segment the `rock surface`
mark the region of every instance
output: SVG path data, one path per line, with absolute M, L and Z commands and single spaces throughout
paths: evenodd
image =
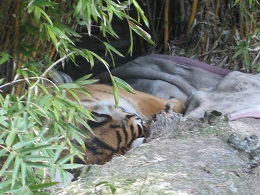
M 151 127 L 149 137 L 154 136 L 139 147 L 133 149 L 124 156 L 117 156 L 111 161 L 102 166 L 86 166 L 78 180 L 74 182 L 69 186 L 58 191 L 54 194 L 112 194 L 112 189 L 116 189 L 115 194 L 122 195 L 134 195 L 139 194 L 143 195 L 166 194 L 180 195 L 197 194 L 241 194 L 254 195 L 259 194 L 260 171 L 259 167 L 252 168 L 248 153 L 244 151 L 238 151 L 227 143 L 230 135 L 237 132 L 243 137 L 252 134 L 256 134 L 259 138 L 260 130 L 250 133 L 250 129 L 245 132 L 241 129 L 232 127 L 223 121 L 215 125 L 196 119 L 190 119 L 184 122 L 182 117 L 173 113 L 168 113 L 162 112 L 157 115 L 151 123 Z

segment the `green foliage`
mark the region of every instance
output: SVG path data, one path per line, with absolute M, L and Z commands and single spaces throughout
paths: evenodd
M 108 187 L 111 191 L 112 194 L 115 194 L 116 190 L 116 187 L 112 184 L 106 181 L 104 181 L 99 183 L 95 186 L 97 187 L 98 186 L 104 186 Z
M 80 106 L 77 102 L 66 98 L 63 89 L 67 88 L 67 93 L 71 94 L 77 98 L 77 92 L 87 93 L 89 95 L 86 91 L 82 90 L 80 85 L 76 83 L 55 88 L 53 94 L 47 92 L 46 87 L 40 84 L 36 85 L 33 81 L 28 81 L 29 88 L 21 98 L 10 94 L 5 97 L 0 96 L 0 147 L 1 164 L 0 171 L 0 175 L 5 181 L 0 184 L 0 193 L 15 192 L 23 192 L 31 193 L 47 186 L 57 184 L 52 182 L 56 172 L 59 172 L 63 181 L 67 180 L 64 170 L 78 168 L 82 166 L 77 164 L 70 164 L 70 160 L 76 155 L 82 158 L 81 150 L 74 146 L 71 140 L 75 140 L 79 143 L 84 146 L 83 138 L 88 138 L 86 132 L 78 128 L 78 124 L 84 125 L 86 129 L 90 129 L 85 121 L 93 119 L 90 113 L 85 109 Z M 81 80 L 81 83 L 89 83 L 91 80 L 85 81 Z
M 240 9 L 240 16 L 239 14 L 240 20 L 240 40 L 237 40 L 236 52 L 235 53 L 233 57 L 234 58 L 241 56 L 242 61 L 245 65 L 246 71 L 251 72 L 260 71 L 259 52 L 260 51 L 259 44 L 260 35 L 259 30 L 259 24 L 257 15 L 259 14 L 259 4 L 257 0 L 243 0 L 241 1 L 235 0 L 235 4 L 238 4 Z M 252 47 L 256 47 L 254 48 L 252 50 Z
M 115 105 L 118 106 L 119 102 L 119 88 L 123 89 L 129 92 L 130 93 L 134 93 L 134 89 L 127 83 L 121 79 L 117 77 L 111 75 L 111 79 L 113 87 L 114 98 L 115 100 Z
M 1 56 L 0 61 L 0 65 L 4 63 L 9 60 L 10 56 L 11 57 L 8 53 L 4 52 L 1 52 L 0 55 Z
M 233 57 L 234 58 L 235 58 L 239 55 L 243 55 L 242 56 L 244 59 L 245 64 L 248 71 L 250 68 L 250 61 L 248 47 L 249 49 L 249 44 L 248 40 L 243 40 L 241 41 L 240 41 L 236 48 L 237 48 L 237 50 Z
M 51 90 L 44 85 L 42 81 L 46 81 L 46 76 L 50 73 L 57 63 L 69 58 L 74 61 L 76 56 L 80 55 L 86 59 L 94 66 L 96 60 L 101 61 L 108 69 L 110 65 L 93 51 L 76 47 L 73 42 L 81 36 L 74 30 L 80 26 L 87 27 L 90 37 L 92 25 L 99 27 L 107 41 L 103 43 L 111 57 L 115 54 L 123 55 L 109 44 L 108 36 L 119 37 L 113 29 L 112 21 L 115 17 L 128 22 L 131 42 L 129 53 L 133 50 L 133 31 L 151 43 L 150 36 L 140 26 L 141 21 L 148 25 L 147 20 L 136 0 L 117 1 L 107 0 L 80 0 L 72 1 L 50 0 L 19 0 L 0 1 L 0 28 L 4 30 L 0 38 L 0 72 L 4 66 L 9 67 L 3 69 L 6 73 L 0 81 L 0 92 L 6 92 L 0 98 L 0 194 L 8 193 L 15 194 L 43 194 L 41 190 L 50 186 L 55 185 L 54 178 L 57 172 L 61 175 L 62 182 L 66 184 L 67 176 L 65 170 L 78 168 L 83 165 L 73 164 L 73 157 L 83 158 L 82 149 L 75 146 L 72 142 L 77 142 L 85 149 L 83 138 L 87 138 L 91 130 L 86 121 L 93 120 L 92 115 L 81 105 L 77 94 L 80 92 L 91 95 L 81 87 L 96 81 L 90 80 L 88 75 L 70 84 L 62 84 L 58 87 L 50 81 L 53 85 Z M 115 89 L 119 86 L 128 88 L 124 82 L 111 76 Z M 138 16 L 136 20 L 128 14 L 130 6 L 136 10 Z M 73 99 L 66 98 L 66 94 L 70 94 Z M 116 96 L 118 98 L 118 90 L 115 90 Z M 84 126 L 84 132 L 79 126 Z
M 92 26 L 98 27 L 101 31 L 103 35 L 108 41 L 103 43 L 112 59 L 114 54 L 122 56 L 122 54 L 110 45 L 107 36 L 119 38 L 112 26 L 112 22 L 115 17 L 125 21 L 129 24 L 130 37 L 131 43 L 129 48 L 129 52 L 133 51 L 133 31 L 140 35 L 146 40 L 151 43 L 150 35 L 143 30 L 140 26 L 141 21 L 148 25 L 147 20 L 141 8 L 135 0 L 130 0 L 119 2 L 111 0 L 79 0 L 71 2 L 56 0 L 28 0 L 16 1 L 12 0 L 1 5 L 2 15 L 0 27 L 4 29 L 8 32 L 14 29 L 14 34 L 19 34 L 19 37 L 13 37 L 7 33 L 2 36 L 0 50 L 4 51 L 0 55 L 0 64 L 6 62 L 10 57 L 14 57 L 21 61 L 22 65 L 26 66 L 34 62 L 41 62 L 46 66 L 50 66 L 57 51 L 61 58 L 69 53 L 73 53 L 70 57 L 73 61 L 76 55 L 80 55 L 89 61 L 93 67 L 95 59 L 104 63 L 104 65 L 109 66 L 100 57 L 95 55 L 91 50 L 83 49 L 76 48 L 73 41 L 81 36 L 74 30 L 80 26 L 87 27 L 89 36 L 91 36 Z M 137 20 L 130 16 L 128 12 L 130 6 L 135 8 L 138 16 Z M 17 29 L 16 23 L 7 22 L 4 18 L 14 18 L 17 15 L 19 25 Z M 13 10 L 17 13 L 10 13 L 8 10 L 14 7 L 20 7 L 19 11 Z M 15 42 L 15 44 L 5 47 L 9 42 Z M 8 52 L 13 49 L 14 53 Z
M 237 58 L 239 56 L 242 58 L 246 68 L 247 72 L 260 72 L 260 64 L 259 60 L 260 56 L 260 48 L 258 43 L 260 38 L 259 30 L 253 36 L 249 36 L 244 40 L 239 40 L 237 46 L 235 46 L 236 50 L 235 55 L 234 53 L 233 58 Z M 256 48 L 251 48 L 252 46 Z

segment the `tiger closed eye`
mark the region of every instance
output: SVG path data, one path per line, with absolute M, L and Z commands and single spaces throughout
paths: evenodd
M 112 117 L 108 115 L 104 114 L 99 114 L 95 112 L 92 112 L 92 113 L 94 117 L 95 121 L 90 120 L 88 121 L 88 125 L 91 127 L 98 127 L 104 125 L 106 123 L 110 122 L 112 119 Z

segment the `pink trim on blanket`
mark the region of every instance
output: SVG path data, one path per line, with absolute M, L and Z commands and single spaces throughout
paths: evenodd
M 229 70 L 213 66 L 199 61 L 184 57 L 169 55 L 151 54 L 152 55 L 148 55 L 148 56 L 156 58 L 164 59 L 165 60 L 169 60 L 181 65 L 190 66 L 190 67 L 199 68 L 216 74 L 223 77 L 227 75 L 227 74 L 231 72 L 231 70 Z
M 253 118 L 260 119 L 260 112 L 256 111 L 251 111 L 253 112 L 248 112 L 237 114 L 231 115 L 231 118 L 230 116 L 229 121 L 232 121 L 237 120 L 243 118 Z

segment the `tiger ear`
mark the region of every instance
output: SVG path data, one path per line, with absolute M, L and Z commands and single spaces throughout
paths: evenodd
M 89 126 L 93 128 L 101 126 L 111 121 L 112 121 L 112 117 L 110 115 L 104 114 L 100 114 L 95 112 L 91 112 L 94 117 L 95 120 L 93 121 L 89 120 L 88 123 Z

